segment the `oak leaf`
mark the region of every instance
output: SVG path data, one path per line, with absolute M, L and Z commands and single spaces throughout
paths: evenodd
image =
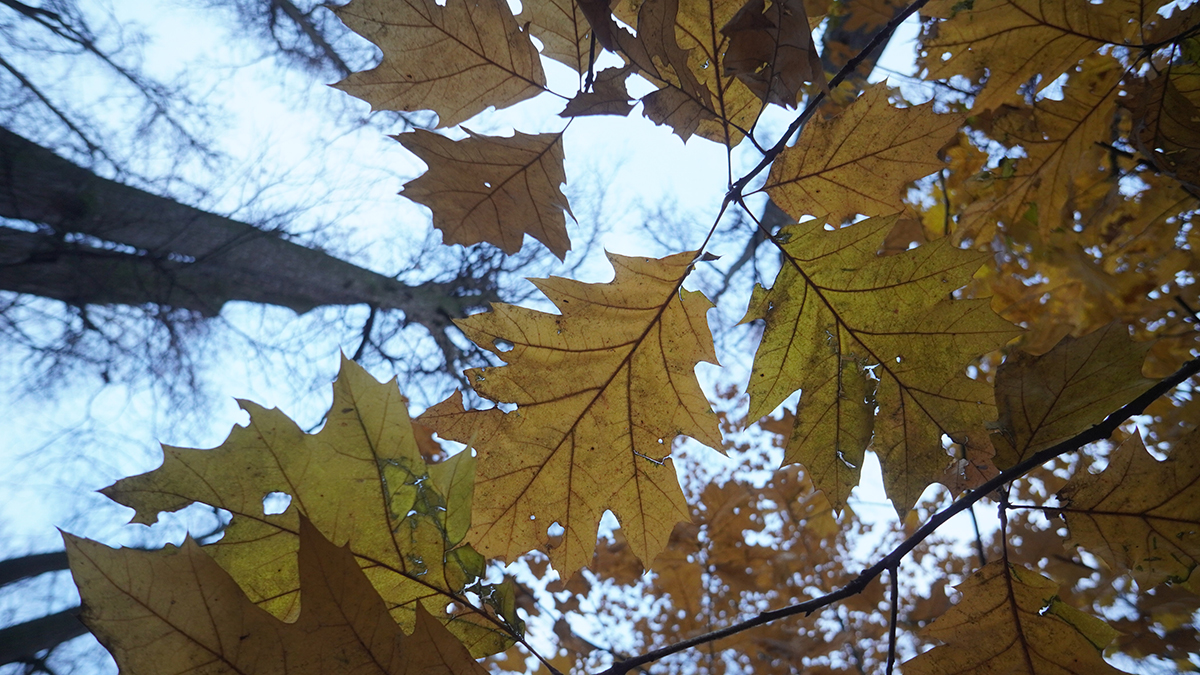
M 905 663 L 905 674 L 926 675 L 1021 673 L 1028 675 L 1114 675 L 1124 672 L 1114 668 L 1103 659 L 1102 650 L 1118 633 L 1105 623 L 1057 600 L 1059 584 L 1033 571 L 998 560 L 986 565 L 957 587 L 962 596 L 960 602 L 933 622 L 924 632 L 926 636 L 946 643 Z
M 610 3 L 605 0 L 587 0 L 580 2 L 573 0 L 528 0 L 522 3 L 522 11 L 516 18 L 518 24 L 528 26 L 528 32 L 542 42 L 542 54 L 566 65 L 580 73 L 587 72 L 591 50 L 592 29 L 587 16 L 588 12 L 596 12 L 599 17 L 611 16 Z M 601 46 L 611 48 L 614 40 L 610 37 L 599 40 L 600 32 L 596 33 Z M 602 23 L 602 31 L 609 28 L 606 23 Z M 610 30 L 619 30 L 614 24 Z
M 1036 205 L 1039 230 L 1046 237 L 1053 230 L 1074 225 L 1074 213 L 1080 209 L 1080 178 L 1087 175 L 1086 167 L 1104 165 L 1106 151 L 1096 143 L 1107 137 L 1122 90 L 1123 65 L 1111 55 L 1091 55 L 1078 70 L 1073 71 L 1062 89 L 1063 100 L 1041 99 L 1030 108 L 1001 107 L 992 125 L 992 137 L 1007 145 L 1020 145 L 1027 157 L 1016 160 L 1014 168 L 996 182 L 1002 190 L 994 199 L 973 202 L 965 212 L 956 233 L 956 238 L 990 238 L 992 232 L 985 228 L 997 219 L 1011 222 L 1023 215 L 1031 204 Z M 1104 179 L 1106 175 L 1098 173 L 1097 178 Z
M 909 182 L 939 170 L 945 165 L 936 152 L 951 139 L 965 118 L 959 114 L 935 114 L 931 103 L 900 109 L 889 105 L 887 85 L 881 83 L 871 86 L 841 114 L 829 120 L 817 119 L 810 122 L 795 145 L 784 150 L 773 165 L 764 188 L 776 203 L 795 218 L 808 214 L 827 214 L 834 223 L 847 220 L 857 213 L 870 216 L 894 213 L 903 210 L 903 191 Z
M 1159 170 L 1176 179 L 1194 196 L 1200 195 L 1200 66 L 1193 63 L 1178 63 L 1165 66 L 1164 72 L 1138 87 L 1133 93 L 1135 121 L 1133 137 L 1141 153 L 1152 160 Z
M 802 390 L 795 425 L 783 459 L 804 464 L 816 485 L 840 509 L 857 483 L 868 443 L 879 456 L 888 495 L 902 515 L 951 462 L 939 440 L 944 434 L 970 449 L 988 452 L 986 424 L 994 417 L 993 394 L 988 383 L 968 378 L 964 370 L 974 357 L 1003 346 L 1017 332 L 991 310 L 986 299 L 953 300 L 949 293 L 966 284 L 984 261 L 984 254 L 953 248 L 945 238 L 887 258 L 876 255 L 896 220 L 896 216 L 871 219 L 831 232 L 819 220 L 788 226 L 778 236 L 785 261 L 771 290 L 756 286 L 744 321 L 765 319 L 766 327 L 755 357 L 749 387 L 751 420 L 763 417 L 798 389 Z
M 1139 433 L 1133 434 L 1110 455 L 1108 465 L 1101 473 L 1093 475 L 1081 470 L 1059 493 L 1072 542 L 1101 557 L 1115 569 L 1131 573 L 1143 591 L 1167 580 L 1186 581 L 1200 562 L 1200 435 L 1193 431 L 1173 448 L 1166 460 L 1158 461 L 1146 450 Z
M 409 111 L 427 109 L 438 113 L 440 127 L 455 126 L 491 106 L 502 108 L 529 98 L 545 90 L 546 82 L 539 55 L 528 35 L 521 31 L 505 0 L 448 0 L 443 7 L 433 0 L 357 0 L 334 10 L 339 18 L 354 31 L 379 46 L 384 55 L 381 64 L 372 70 L 355 73 L 334 86 L 371 104 L 373 110 Z
M 333 543 L 348 544 L 399 624 L 411 628 L 418 605 L 424 605 L 478 656 L 508 648 L 518 622 L 515 617 L 500 617 L 462 601 L 463 590 L 484 572 L 484 560 L 463 541 L 469 517 L 473 458 L 465 452 L 429 468 L 419 451 L 406 410 L 407 402 L 393 382 L 380 384 L 355 363 L 344 358 L 326 424 L 317 434 L 306 434 L 281 412 L 240 401 L 251 417 L 248 427 L 235 427 L 221 447 L 209 450 L 164 447 L 164 463 L 158 470 L 121 480 L 101 492 L 136 511 L 133 522 L 151 525 L 162 511 L 175 511 L 197 502 L 228 510 L 234 516 L 220 541 L 205 548 L 230 573 L 252 601 L 278 617 L 293 618 L 298 610 L 299 575 L 296 556 L 301 512 Z M 290 508 L 280 514 L 264 513 L 263 497 L 276 491 L 291 496 Z M 501 591 L 491 587 L 471 587 L 484 597 Z M 459 607 L 453 615 L 444 611 L 451 601 Z
M 813 40 L 803 0 L 773 0 L 768 8 L 765 0 L 749 0 L 719 31 L 730 39 L 722 59 L 723 72 L 727 75 L 735 75 L 763 102 L 795 107 L 804 82 L 816 82 L 827 87 L 824 70 Z
M 526 233 L 547 246 L 561 260 L 570 248 L 564 212 L 570 213 L 568 202 L 560 187 L 565 181 L 562 133 L 531 135 L 516 132 L 512 138 L 484 136 L 466 130 L 468 138 L 456 141 L 432 132 L 419 129 L 393 137 L 430 167 L 425 174 L 405 184 L 402 195 L 433 210 L 433 225 L 443 232 L 444 243 L 470 245 L 486 241 L 508 254 L 515 254 L 521 247 Z
M 347 549 L 334 546 L 306 519 L 300 518 L 299 576 L 305 606 L 295 623 L 284 623 L 253 604 L 228 574 L 190 538 L 181 546 L 154 551 L 115 549 L 64 533 L 71 568 L 84 603 L 83 621 L 114 656 L 122 673 L 196 672 L 247 675 L 325 675 L 329 673 L 375 673 L 390 675 L 482 674 L 487 673 L 455 638 L 423 608 L 417 607 L 413 632 L 406 636 L 390 616 L 382 600 Z
M 995 389 L 999 412 L 998 431 L 991 437 L 996 451 L 994 462 L 999 469 L 1009 468 L 1038 452 L 1070 438 L 1096 424 L 1149 388 L 1154 381 L 1142 376 L 1142 365 L 1151 344 L 1133 342 L 1124 323 L 1114 323 L 1081 338 L 1066 337 L 1051 351 L 1039 357 L 1016 350 L 997 371 Z
M 1124 46 L 1133 42 L 1141 25 L 1141 18 L 1152 15 L 1158 5 L 1139 0 L 1106 0 L 1102 3 L 1083 0 L 1065 0 L 1049 3 L 1038 0 L 975 0 L 967 4 L 957 0 L 935 0 L 927 5 L 922 14 L 944 20 L 931 25 L 923 46 L 922 60 L 928 79 L 945 79 L 960 74 L 977 79 L 987 69 L 987 82 L 974 99 L 974 111 L 993 109 L 1004 103 L 1020 103 L 1023 99 L 1021 88 L 1034 81 L 1032 94 L 1039 92 L 1085 57 L 1108 45 Z
M 567 118 L 590 115 L 616 115 L 625 116 L 632 110 L 633 104 L 627 90 L 625 82 L 632 70 L 630 66 L 619 68 L 608 68 L 597 73 L 592 90 L 580 92 L 568 102 L 560 116 Z
M 592 559 L 600 517 L 607 508 L 615 513 L 634 553 L 644 562 L 652 561 L 665 545 L 675 523 L 690 518 L 670 457 L 673 439 L 683 433 L 714 447 L 720 442 L 717 421 L 692 371 L 699 361 L 717 362 L 705 315 L 711 304 L 699 293 L 680 289 L 693 263 L 694 253 L 682 253 L 659 260 L 608 255 L 617 273 L 611 284 L 587 284 L 557 277 L 533 282 L 562 313 L 552 314 L 499 303 L 490 311 L 455 322 L 472 341 L 508 362 L 507 366 L 468 370 L 473 389 L 489 400 L 517 404 L 516 411 L 465 410 L 459 394 L 429 409 L 419 418 L 445 438 L 471 444 L 478 453 L 472 528 L 468 538 L 484 555 L 509 560 L 551 542 L 548 531 L 555 522 L 563 528 L 562 543 L 547 552 L 555 568 L 565 580 Z

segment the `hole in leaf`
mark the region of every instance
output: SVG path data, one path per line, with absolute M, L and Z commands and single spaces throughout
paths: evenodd
M 262 503 L 264 515 L 278 515 L 284 513 L 289 507 L 292 501 L 292 496 L 286 493 L 277 491 L 269 493 L 263 497 Z
M 493 342 L 493 346 L 499 351 L 505 353 L 510 351 L 514 348 L 514 344 L 506 340 L 500 338 L 496 338 Z
M 548 527 L 547 531 L 547 535 L 551 537 L 558 537 L 562 536 L 565 532 L 565 528 L 558 522 L 554 522 Z
M 490 189 L 492 186 L 492 184 L 490 182 L 484 181 L 484 183 L 483 183 L 485 187 Z

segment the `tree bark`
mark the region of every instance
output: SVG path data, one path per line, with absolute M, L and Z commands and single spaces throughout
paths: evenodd
M 460 284 L 429 282 L 411 286 L 312 249 L 291 242 L 255 226 L 201 210 L 98 176 L 11 132 L 0 127 L 0 216 L 44 225 L 43 231 L 31 232 L 0 226 L 0 289 L 45 296 L 74 304 L 153 304 L 190 309 L 214 317 L 226 302 L 237 300 L 283 306 L 302 313 L 320 305 L 369 304 L 382 310 L 401 309 L 408 320 L 438 330 L 467 309 L 497 299 L 490 293 L 460 288 Z
M 76 606 L 69 609 L 0 630 L 0 666 L 17 661 L 26 661 L 35 659 L 40 652 L 53 648 L 64 642 L 83 635 L 89 632 L 80 619 L 81 606 Z

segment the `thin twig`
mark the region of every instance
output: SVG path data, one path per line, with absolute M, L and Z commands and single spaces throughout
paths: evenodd
M 987 565 L 987 559 L 977 516 L 973 506 L 968 510 L 970 515 L 974 530 L 975 540 L 980 566 Z
M 891 584 L 889 640 L 888 645 L 888 656 L 886 668 L 886 675 L 892 675 L 896 658 L 897 627 L 898 619 L 899 593 L 899 586 L 898 565 L 891 568 L 889 572 Z
M 765 612 L 724 628 L 678 642 L 614 664 L 599 675 L 623 675 L 630 670 L 686 650 L 718 640 L 781 619 L 801 614 L 809 615 L 818 610 L 860 593 L 883 572 L 897 567 L 908 554 L 949 520 L 999 488 L 1063 454 L 1076 451 L 1088 444 L 1107 439 L 1128 419 L 1143 412 L 1147 406 L 1185 381 L 1200 372 L 1200 357 L 1184 364 L 1179 370 L 1156 384 L 1132 401 L 1109 415 L 1101 422 L 1066 440 L 1039 452 L 999 474 L 937 513 L 891 552 L 839 589 L 808 601 Z

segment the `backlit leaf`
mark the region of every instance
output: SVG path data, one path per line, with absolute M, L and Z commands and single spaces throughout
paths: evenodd
M 1107 0 L 1100 2 L 1085 0 L 977 0 L 965 3 L 960 0 L 934 0 L 925 7 L 923 15 L 945 19 L 930 26 L 922 61 L 927 71 L 927 79 L 939 79 L 959 75 L 977 78 L 987 69 L 987 83 L 974 100 L 974 111 L 993 109 L 1004 103 L 1013 103 L 1022 101 L 1021 89 L 1033 80 L 1032 93 L 1039 92 L 1085 57 L 1108 45 L 1122 46 L 1135 40 L 1141 18 L 1153 15 L 1153 5 L 1142 0 Z
M 463 645 L 423 608 L 417 608 L 412 635 L 405 635 L 389 614 L 384 603 L 360 569 L 351 551 L 331 545 L 306 519 L 300 519 L 299 577 L 305 605 L 295 623 L 284 623 L 251 603 L 231 577 L 190 538 L 181 546 L 155 551 L 112 549 L 92 541 L 64 534 L 72 569 L 85 606 L 83 621 L 113 654 L 122 673 L 190 673 L 254 675 L 325 675 L 332 673 L 407 675 L 466 674 L 483 675 L 486 671 L 472 659 Z
M 429 170 L 418 178 L 405 184 L 402 195 L 427 206 L 433 211 L 433 225 L 442 231 L 444 243 L 469 245 L 487 241 L 510 255 L 520 250 L 525 234 L 532 235 L 562 260 L 570 247 L 564 212 L 570 213 L 568 202 L 560 187 L 564 181 L 562 133 L 529 135 L 517 132 L 510 138 L 479 135 L 467 130 L 468 138 L 456 141 L 418 128 L 413 133 L 394 136 L 402 145 L 429 166 Z
M 1040 356 L 1032 356 L 1022 351 L 1014 351 L 998 369 L 996 377 L 996 402 L 1000 412 L 998 433 L 993 434 L 996 467 L 1005 469 L 1044 449 L 1066 440 L 1102 421 L 1108 415 L 1135 398 L 1152 385 L 1153 381 L 1142 376 L 1142 365 L 1151 343 L 1134 343 L 1123 324 L 1114 323 L 1081 338 L 1066 337 L 1050 352 Z
M 1136 89 L 1134 101 L 1134 137 L 1142 154 L 1150 158 L 1161 171 L 1177 179 L 1194 195 L 1200 195 L 1200 65 L 1181 63 L 1167 65 L 1163 72 Z
M 856 214 L 885 215 L 903 210 L 903 190 L 910 181 L 940 170 L 944 165 L 936 151 L 952 138 L 965 118 L 960 114 L 934 114 L 932 103 L 901 109 L 888 104 L 888 88 L 881 83 L 871 86 L 840 115 L 829 120 L 815 119 L 808 124 L 795 146 L 785 149 L 773 165 L 765 187 L 772 200 L 794 217 L 827 214 L 833 223 L 842 222 Z
M 700 293 L 680 289 L 695 254 L 683 253 L 659 260 L 608 255 L 617 273 L 611 284 L 586 284 L 557 277 L 534 282 L 562 313 L 551 314 L 504 304 L 456 323 L 471 340 L 508 362 L 506 366 L 467 371 L 475 391 L 490 400 L 517 404 L 516 411 L 464 410 L 459 395 L 430 408 L 420 419 L 443 437 L 470 444 L 479 454 L 470 542 L 487 556 L 511 560 L 531 549 L 547 547 L 554 522 L 564 529 L 562 542 L 547 553 L 564 580 L 592 560 L 600 517 L 607 508 L 615 513 L 635 555 L 650 562 L 666 544 L 674 523 L 690 518 L 670 457 L 673 440 L 683 433 L 715 447 L 720 441 L 715 417 L 692 371 L 699 361 L 716 362 L 705 314 L 711 305 Z
M 1008 564 L 1001 560 L 986 565 L 957 587 L 962 596 L 960 602 L 933 622 L 924 632 L 927 636 L 946 643 L 905 663 L 902 671 L 910 675 L 1005 674 L 1042 675 L 1115 675 L 1121 672 L 1104 661 L 1102 651 L 1117 633 L 1098 619 L 1066 605 L 1057 599 L 1059 584 L 1027 568 Z
M 943 434 L 970 448 L 987 447 L 986 425 L 995 415 L 990 385 L 967 377 L 964 369 L 976 356 L 1003 346 L 1016 332 L 990 309 L 987 300 L 953 300 L 949 293 L 967 283 L 985 258 L 980 254 L 954 248 L 944 239 L 887 258 L 876 255 L 897 218 L 875 218 L 829 232 L 819 220 L 786 227 L 780 233 L 785 261 L 770 291 L 757 287 L 745 320 L 765 319 L 766 326 L 751 373 L 749 420 L 763 417 L 799 388 L 802 392 L 794 428 L 784 460 L 803 464 L 834 505 L 841 508 L 858 480 L 865 450 L 870 443 L 882 462 L 885 488 L 900 514 L 905 513 L 951 461 L 940 442 Z
M 521 31 L 505 0 L 449 0 L 443 7 L 433 0 L 357 0 L 335 10 L 339 18 L 351 29 L 377 45 L 385 53 L 381 64 L 372 70 L 354 73 L 335 86 L 370 103 L 373 110 L 409 111 L 427 109 L 438 113 L 440 127 L 457 125 L 491 106 L 502 108 L 534 96 L 545 89 L 546 82 L 539 56 L 528 36 Z
M 471 494 L 464 478 L 472 472 L 471 456 L 457 456 L 432 473 L 418 451 L 406 411 L 407 402 L 394 383 L 378 383 L 353 361 L 343 360 L 326 424 L 317 434 L 306 434 L 280 411 L 240 402 L 251 415 L 248 427 L 235 427 L 223 445 L 210 451 L 164 447 L 164 465 L 154 471 L 119 481 L 103 491 L 109 497 L 136 510 L 134 522 L 152 524 L 162 511 L 176 511 L 197 501 L 231 511 L 233 518 L 220 541 L 206 548 L 254 602 L 278 617 L 295 617 L 299 607 L 298 535 L 301 512 L 331 541 L 349 546 L 398 623 L 412 628 L 419 603 L 444 622 L 477 655 L 500 651 L 511 643 L 511 630 L 497 617 L 460 600 L 465 587 L 483 573 L 483 560 L 474 550 L 459 545 Z M 291 496 L 290 508 L 280 514 L 264 514 L 263 497 L 276 491 Z M 444 611 L 452 600 L 460 607 L 452 616 Z
M 1072 542 L 1101 557 L 1115 569 L 1131 573 L 1143 590 L 1168 580 L 1181 581 L 1188 579 L 1200 560 L 1200 435 L 1194 431 L 1173 447 L 1168 458 L 1160 462 L 1147 452 L 1139 433 L 1133 434 L 1110 455 L 1108 466 L 1099 474 L 1078 473 L 1059 493 Z
M 797 104 L 803 82 L 825 83 L 825 74 L 813 40 L 803 0 L 773 1 L 768 8 L 765 0 L 749 0 L 720 30 L 730 40 L 722 61 L 723 73 L 735 75 L 762 101 L 793 107 Z

